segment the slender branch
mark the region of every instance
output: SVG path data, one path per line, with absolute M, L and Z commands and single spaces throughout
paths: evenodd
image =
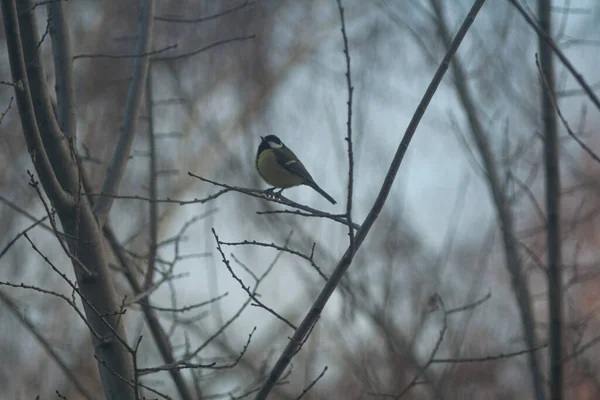
M 73 61 L 81 59 L 94 59 L 98 58 L 111 59 L 117 59 L 140 58 L 146 58 L 153 55 L 159 54 L 178 47 L 178 44 L 169 45 L 159 49 L 145 52 L 141 53 L 125 54 L 111 54 L 105 53 L 83 54 L 79 54 L 73 57 Z
M 73 78 L 72 57 L 72 51 L 70 43 L 68 20 L 65 15 L 65 1 L 54 1 L 47 4 L 50 33 L 52 44 L 56 85 L 57 104 L 57 108 L 56 112 L 59 125 L 63 133 L 68 137 L 76 138 L 76 114 L 75 91 Z
M 34 220 L 34 222 L 29 226 L 25 229 L 19 233 L 10 241 L 7 244 L 0 252 L 0 260 L 12 246 L 19 238 L 23 236 L 29 231 L 40 224 L 45 220 L 49 218 L 51 216 L 47 215 L 40 219 Z
M 294 202 L 280 195 L 276 197 L 269 197 L 266 195 L 264 190 L 250 189 L 232 186 L 207 179 L 188 171 L 188 175 L 203 181 L 225 189 L 205 199 L 179 203 L 182 204 L 188 204 L 198 202 L 202 203 L 208 200 L 213 200 L 219 196 L 230 191 L 235 191 L 246 195 L 292 207 L 308 212 L 316 216 L 327 218 L 345 225 L 348 225 L 345 215 L 331 214 Z M 354 223 L 351 225 L 357 230 L 360 226 Z
M 241 4 L 211 15 L 200 17 L 194 18 L 190 18 L 170 16 L 159 16 L 155 17 L 155 21 L 178 23 L 197 23 L 204 22 L 215 19 L 219 18 L 226 15 L 242 9 L 250 5 L 255 5 L 254 1 L 246 0 Z
M 353 260 L 353 256 L 362 244 L 379 215 L 387 199 L 402 161 L 422 117 L 448 68 L 449 63 L 486 0 L 476 0 L 456 35 L 426 91 L 413 116 L 398 147 L 375 202 L 360 229 L 356 234 L 354 251 L 347 249 L 313 305 L 301 323 L 257 394 L 255 399 L 264 400 L 272 390 L 301 344 L 305 339 L 332 294 L 336 288 Z
M 6 108 L 0 115 L 0 125 L 8 113 L 11 108 L 13 103 L 14 97 L 11 96 L 9 102 L 8 106 Z
M 529 353 L 534 352 L 547 348 L 549 344 L 543 344 L 533 349 L 526 349 L 512 352 L 502 353 L 480 357 L 471 357 L 449 358 L 435 358 L 432 360 L 432 364 L 440 364 L 463 363 L 475 363 L 484 362 L 497 361 L 518 356 L 525 355 Z
M 343 44 L 343 51 L 345 56 L 346 66 L 346 74 L 345 72 L 348 93 L 347 110 L 347 133 L 346 140 L 348 148 L 347 150 L 349 167 L 348 168 L 348 188 L 346 214 L 349 226 L 348 233 L 351 246 L 354 242 L 354 230 L 351 228 L 352 224 L 352 207 L 354 180 L 354 159 L 352 133 L 352 107 L 354 88 L 352 84 L 351 69 L 351 62 L 344 14 L 344 10 L 341 0 L 337 0 L 338 9 L 340 17 L 341 29 Z
M 248 298 L 244 304 L 239 308 L 237 312 L 208 338 L 196 349 L 185 357 L 186 362 L 187 361 L 193 358 L 203 350 L 219 336 L 237 319 L 250 303 L 252 299 Z M 252 273 L 251 274 L 255 280 L 253 291 L 255 293 L 257 292 L 260 285 L 270 273 L 279 260 L 283 252 L 279 252 L 273 259 L 271 263 L 261 276 L 257 276 Z
M 279 251 L 283 251 L 288 253 L 299 257 L 308 261 L 311 265 L 326 282 L 328 279 L 327 277 L 316 264 L 313 259 L 314 253 L 314 244 L 310 255 L 307 255 L 298 251 L 290 249 L 286 246 L 279 246 L 273 243 L 269 243 L 254 241 L 249 241 L 245 240 L 241 242 L 227 242 L 221 241 L 221 245 L 232 246 L 236 246 L 251 245 L 263 247 L 269 247 L 275 249 Z
M 452 309 L 447 310 L 447 315 L 452 315 L 450 314 L 456 313 L 463 312 L 467 310 L 476 308 L 491 298 L 491 293 L 488 293 L 480 299 L 466 305 Z
M 157 155 L 154 134 L 153 109 L 152 100 L 153 95 L 152 88 L 152 70 L 150 64 L 146 84 L 146 112 L 148 116 L 148 138 L 150 154 L 149 161 L 149 173 L 148 178 L 149 196 L 151 200 L 149 204 L 149 234 L 150 238 L 148 260 L 146 274 L 144 280 L 143 289 L 146 290 L 152 286 L 156 265 L 158 234 L 158 205 L 156 201 L 157 197 Z
M 555 91 L 555 74 L 552 50 L 548 43 L 552 31 L 551 0 L 538 0 L 538 14 L 540 31 L 548 40 L 539 35 L 539 65 L 541 77 L 541 106 L 544 141 L 545 185 L 547 221 L 547 259 L 548 281 L 548 311 L 549 371 L 548 375 L 550 387 L 549 398 L 553 400 L 559 400 L 563 398 L 563 387 L 562 292 L 562 280 L 560 222 L 560 181 L 559 152 L 556 113 L 554 105 Z
M 102 186 L 102 193 L 116 194 L 124 173 L 126 164 L 130 154 L 135 133 L 138 114 L 149 65 L 149 56 L 135 58 L 134 62 L 132 78 L 127 97 L 124 113 L 124 118 L 120 132 L 118 141 Z M 136 48 L 136 54 L 149 53 L 153 35 L 152 31 L 154 11 L 154 0 L 141 0 L 141 15 L 138 26 L 138 40 Z M 101 196 L 94 205 L 94 212 L 101 228 L 104 224 L 115 199 L 107 196 Z
M 250 290 L 250 286 L 246 286 L 242 280 L 242 279 L 237 276 L 231 267 L 230 263 L 222 249 L 220 240 L 213 227 L 211 230 L 215 239 L 217 245 L 217 249 L 221 256 L 223 262 L 230 273 L 235 280 L 239 283 L 242 288 L 255 303 L 259 307 L 264 309 L 280 320 L 285 323 L 291 328 L 295 330 L 296 326 L 292 324 L 289 320 L 279 314 L 271 308 L 267 306 L 258 299 L 255 291 Z
M 250 35 L 246 36 L 236 37 L 217 41 L 205 46 L 198 49 L 171 56 L 167 56 L 157 57 L 153 58 L 153 61 L 173 61 L 185 58 L 194 56 L 209 50 L 216 47 L 229 43 L 233 42 L 244 41 L 254 39 L 257 35 Z
M 88 328 L 92 336 L 97 340 L 101 342 L 104 340 L 104 337 L 97 332 L 91 324 L 89 320 L 86 316 L 83 311 L 81 311 L 75 302 L 75 299 L 71 299 L 64 295 L 54 291 L 49 290 L 36 286 L 26 284 L 22 283 L 18 284 L 6 281 L 0 281 L 0 285 L 19 289 L 23 289 L 35 291 L 40 293 L 59 298 L 67 303 L 75 312 L 83 322 Z M 23 235 L 27 238 L 29 236 Z
M 314 387 L 314 386 L 324 375 L 327 371 L 329 367 L 325 366 L 321 373 L 305 388 L 299 396 L 295 398 L 295 400 L 299 400 Z
M 107 319 L 109 317 L 122 315 L 125 311 L 111 311 L 107 313 L 100 312 L 82 293 L 78 287 L 63 273 L 53 264 L 47 256 L 43 254 L 39 248 L 34 243 L 26 233 L 24 236 L 34 250 L 54 272 L 62 278 L 79 297 L 84 305 L 88 307 L 95 315 L 101 319 L 103 324 L 112 334 L 115 339 L 122 344 L 127 351 L 131 353 L 133 350 L 126 341 L 112 325 Z M 99 336 L 100 339 L 106 343 L 112 341 L 111 337 L 104 336 L 104 337 Z M 75 301 L 68 301 L 77 310 L 78 310 L 74 302 Z M 87 320 L 89 320 L 89 315 L 85 323 L 92 329 Z M 54 294 L 65 299 L 67 298 L 58 294 Z
M 199 303 L 177 308 L 168 307 L 150 306 L 153 310 L 168 312 L 175 312 L 182 313 L 206 306 L 207 305 L 212 304 L 229 295 L 227 291 L 225 293 L 209 300 Z
M 322 214 L 316 214 L 308 212 L 304 212 L 297 210 L 266 210 L 264 211 L 257 211 L 256 214 L 261 215 L 284 214 L 299 215 L 297 216 L 320 218 L 339 218 L 340 220 L 335 219 L 335 221 L 339 222 L 345 225 L 349 225 L 343 222 L 346 218 L 346 214 L 330 214 L 326 213 Z M 360 229 L 360 225 L 359 225 L 352 221 L 352 227 L 356 230 Z

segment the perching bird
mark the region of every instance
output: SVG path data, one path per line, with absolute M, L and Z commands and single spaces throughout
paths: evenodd
M 312 188 L 333 204 L 337 204 L 334 199 L 316 184 L 314 180 L 302 163 L 290 149 L 286 147 L 278 137 L 274 135 L 269 135 L 261 138 L 261 142 L 258 148 L 256 159 L 256 168 L 261 176 L 272 188 L 267 190 L 272 193 L 275 188 L 281 188 L 278 194 L 284 189 L 295 186 L 302 185 L 306 185 Z

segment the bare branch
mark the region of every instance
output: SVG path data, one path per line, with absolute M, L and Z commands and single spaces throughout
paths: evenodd
M 328 368 L 329 367 L 325 366 L 321 373 L 309 384 L 295 400 L 300 400 L 307 392 L 311 390 L 314 385 L 322 378 L 328 369 Z
M 131 83 L 130 84 L 121 128 L 118 141 L 102 186 L 102 193 L 117 194 L 119 187 L 131 149 L 135 133 L 138 114 L 149 65 L 149 56 L 135 58 Z M 136 54 L 145 54 L 149 52 L 152 41 L 153 33 L 154 0 L 141 0 L 141 15 L 138 27 L 138 40 L 136 48 Z M 103 227 L 113 203 L 114 199 L 107 196 L 102 196 L 95 202 L 93 211 L 98 220 L 99 225 Z
M 166 56 L 153 58 L 153 61 L 172 61 L 194 56 L 209 50 L 216 47 L 229 43 L 234 42 L 244 41 L 254 39 L 257 35 L 250 35 L 248 36 L 244 36 L 221 40 L 212 43 L 208 45 L 192 51 L 186 52 L 176 55 L 170 56 Z
M 292 201 L 280 195 L 276 197 L 269 197 L 266 195 L 264 190 L 241 188 L 232 186 L 207 179 L 188 171 L 188 175 L 196 178 L 202 181 L 207 182 L 226 189 L 204 199 L 182 202 L 179 204 L 189 204 L 197 202 L 203 203 L 207 201 L 216 199 L 217 197 L 230 191 L 234 191 L 248 195 L 257 198 L 296 208 L 303 210 L 317 216 L 330 219 L 343 224 L 348 225 L 345 215 L 333 214 L 327 213 Z M 352 225 L 356 230 L 361 227 L 354 223 Z
M 313 268 L 317 271 L 322 278 L 326 281 L 329 279 L 327 277 L 316 264 L 313 259 L 314 253 L 314 244 L 310 256 L 295 250 L 289 249 L 286 245 L 285 247 L 279 246 L 273 243 L 267 243 L 255 241 L 249 241 L 245 240 L 241 242 L 227 242 L 221 241 L 222 245 L 232 246 L 236 246 L 251 245 L 263 247 L 269 247 L 277 250 L 286 252 L 304 259 L 310 263 Z
M 55 77 L 56 81 L 57 107 L 56 113 L 59 125 L 62 131 L 66 136 L 75 138 L 76 134 L 76 115 L 75 92 L 73 77 L 72 59 L 68 21 L 65 15 L 65 1 L 51 1 L 47 6 L 50 32 L 52 43 Z
M 5 117 L 8 113 L 11 108 L 13 103 L 14 97 L 11 96 L 9 102 L 8 106 L 6 108 L 0 115 L 0 124 L 2 124 L 2 122 Z
M 146 111 L 148 115 L 148 138 L 150 155 L 149 160 L 149 171 L 148 178 L 149 196 L 151 200 L 149 204 L 149 236 L 150 241 L 149 246 L 149 251 L 146 274 L 144 280 L 143 289 L 146 290 L 152 286 L 156 265 L 158 234 L 158 204 L 156 203 L 157 195 L 157 155 L 155 143 L 152 99 L 153 95 L 152 86 L 152 69 L 149 65 L 146 86 Z
M 548 329 L 549 351 L 549 371 L 548 376 L 550 387 L 549 398 L 555 400 L 563 399 L 563 343 L 562 336 L 563 332 L 562 311 L 562 262 L 560 218 L 560 177 L 559 154 L 556 114 L 554 105 L 555 93 L 555 76 L 553 55 L 549 42 L 552 32 L 551 0 L 538 0 L 539 40 L 540 61 L 536 60 L 541 76 L 541 106 L 544 142 L 545 188 L 547 223 L 547 260 L 548 282 L 548 311 L 549 325 Z
M 340 17 L 341 29 L 343 44 L 343 51 L 345 56 L 346 66 L 346 80 L 348 93 L 347 110 L 347 132 L 346 139 L 348 148 L 347 149 L 349 166 L 348 169 L 348 189 L 347 198 L 346 217 L 348 221 L 349 231 L 349 237 L 351 246 L 353 246 L 354 240 L 354 231 L 352 228 L 352 207 L 354 180 L 354 160 L 352 134 L 352 107 L 354 88 L 352 84 L 351 69 L 351 63 L 346 26 L 344 15 L 344 10 L 341 0 L 337 0 L 338 9 Z
M 254 5 L 256 3 L 254 1 L 246 0 L 241 4 L 211 15 L 195 18 L 190 18 L 170 16 L 159 16 L 155 17 L 156 21 L 166 22 L 181 23 L 197 23 L 204 22 L 222 17 L 226 15 L 242 9 L 248 6 Z
M 48 214 L 40 219 L 35 220 L 31 225 L 19 233 L 10 241 L 7 244 L 0 252 L 0 260 L 12 246 L 19 238 L 23 236 L 29 231 L 40 224 L 45 220 L 49 218 Z
M 79 54 L 73 57 L 73 61 L 81 59 L 94 59 L 98 58 L 113 59 L 118 59 L 141 58 L 146 58 L 153 55 L 159 54 L 178 47 L 178 45 L 174 44 L 156 50 L 139 53 L 138 52 L 131 54 L 111 54 L 105 53 L 83 54 Z
M 471 357 L 449 358 L 435 358 L 432 360 L 432 364 L 464 363 L 474 363 L 496 361 L 528 354 L 529 353 L 538 351 L 547 348 L 549 344 L 543 344 L 533 349 L 527 349 L 511 352 L 503 353 L 481 357 Z
M 279 314 L 271 308 L 267 306 L 258 299 L 255 291 L 250 291 L 250 286 L 246 286 L 242 280 L 242 279 L 237 276 L 231 267 L 229 260 L 226 257 L 221 247 L 221 243 L 214 229 L 215 228 L 211 229 L 217 245 L 217 249 L 221 256 L 223 262 L 230 273 L 235 280 L 239 283 L 242 288 L 248 295 L 256 304 L 258 306 L 266 310 L 270 313 L 293 329 L 298 329 L 291 322 L 284 317 Z

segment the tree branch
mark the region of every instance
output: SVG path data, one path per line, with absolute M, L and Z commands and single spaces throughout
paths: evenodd
M 539 59 L 540 71 L 541 108 L 544 137 L 544 152 L 546 196 L 547 230 L 548 306 L 549 320 L 548 334 L 549 354 L 549 383 L 550 387 L 549 398 L 553 400 L 562 400 L 563 388 L 562 297 L 561 266 L 560 209 L 560 180 L 559 153 L 556 112 L 554 108 L 555 88 L 555 79 L 553 53 L 547 39 L 542 38 L 542 33 L 549 39 L 552 31 L 551 14 L 551 0 L 538 0 L 538 11 L 539 25 L 541 32 L 538 39 L 540 55 Z
M 134 62 L 132 79 L 129 88 L 124 114 L 124 119 L 120 131 L 119 138 L 100 192 L 112 195 L 116 195 L 123 176 L 128 158 L 130 154 L 134 136 L 139 108 L 147 75 L 149 63 L 149 56 L 135 58 Z M 152 40 L 152 33 L 154 10 L 154 0 L 141 0 L 141 14 L 138 27 L 138 39 L 135 54 L 145 54 L 149 52 Z M 101 196 L 94 205 L 94 213 L 101 227 L 103 226 L 114 201 L 111 196 Z
M 158 221 L 158 205 L 156 201 L 157 197 L 157 158 L 154 133 L 153 110 L 152 99 L 153 95 L 152 90 L 152 74 L 150 65 L 148 73 L 146 85 L 146 112 L 148 116 L 148 139 L 150 152 L 149 163 L 149 174 L 148 181 L 150 202 L 149 203 L 149 236 L 150 241 L 149 246 L 149 252 L 146 273 L 142 289 L 147 290 L 152 286 L 156 264 L 157 251 Z
M 24 134 L 27 144 L 28 150 L 45 190 L 53 200 L 56 207 L 62 207 L 74 204 L 74 198 L 63 189 L 55 173 L 43 143 L 38 126 L 28 79 L 24 52 L 19 23 L 17 17 L 17 10 L 14 0 L 2 0 L 2 11 L 7 47 L 13 82 L 17 82 L 14 86 L 16 101 Z M 26 6 L 25 2 L 19 1 L 21 7 Z M 36 60 L 27 60 L 31 63 L 39 62 L 36 57 Z M 27 14 L 21 18 L 27 17 L 31 20 L 31 14 Z
M 50 34 L 52 41 L 53 57 L 54 57 L 57 103 L 58 106 L 56 112 L 59 125 L 62 131 L 66 136 L 74 139 L 76 136 L 76 113 L 75 92 L 73 79 L 72 54 L 69 36 L 68 20 L 65 16 L 64 1 L 49 2 L 47 6 L 49 20 Z

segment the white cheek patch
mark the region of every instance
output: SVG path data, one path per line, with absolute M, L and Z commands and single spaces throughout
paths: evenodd
M 272 142 L 274 141 L 269 141 L 268 143 L 271 148 L 282 148 L 283 146 L 283 144 L 282 143 Z

